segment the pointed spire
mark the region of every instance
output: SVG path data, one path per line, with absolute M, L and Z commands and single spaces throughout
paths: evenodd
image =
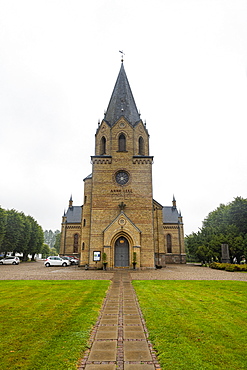
M 173 208 L 176 208 L 176 200 L 174 195 L 173 194 L 173 199 L 172 204 L 173 202 Z
M 72 208 L 73 206 L 72 194 L 69 201 L 69 208 Z
M 66 214 L 66 210 L 64 210 L 64 215 L 63 213 L 62 221 L 63 223 L 66 222 L 67 215 Z
M 104 118 L 110 126 L 113 126 L 116 121 L 123 115 L 132 125 L 140 121 L 140 116 L 137 109 L 131 89 L 125 72 L 124 66 L 122 61 L 120 70 L 113 92 Z

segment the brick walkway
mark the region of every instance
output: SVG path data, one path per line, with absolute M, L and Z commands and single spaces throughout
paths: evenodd
M 129 272 L 121 270 L 114 273 L 113 281 L 105 300 L 100 315 L 91 335 L 89 348 L 85 354 L 78 369 L 83 370 L 154 370 L 160 369 L 152 346 L 148 339 L 148 335 L 144 320 L 139 306 L 135 292 L 131 284 L 131 278 Z

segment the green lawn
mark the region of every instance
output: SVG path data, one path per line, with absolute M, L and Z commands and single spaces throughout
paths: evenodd
M 102 302 L 109 285 L 109 281 L 0 281 L 0 311 L 1 315 L 0 330 L 0 369 L 54 370 L 62 369 L 69 370 L 76 369 L 76 363 L 85 350 L 90 331 L 97 319 Z
M 158 353 L 158 357 L 163 370 L 211 370 L 221 369 L 233 370 L 247 369 L 247 286 L 246 282 L 226 281 L 133 281 L 146 322 L 149 332 L 151 341 Z

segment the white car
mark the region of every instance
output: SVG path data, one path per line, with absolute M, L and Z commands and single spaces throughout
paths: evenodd
M 71 264 L 70 260 L 66 260 L 61 258 L 62 257 L 56 256 L 50 256 L 45 260 L 44 264 L 46 267 L 55 266 L 61 266 L 65 267 L 70 265 Z
M 17 265 L 21 262 L 20 261 L 19 257 L 13 256 L 8 256 L 0 260 L 0 264 L 10 264 Z
M 69 260 L 71 263 L 71 265 L 74 265 L 79 263 L 79 259 L 75 258 L 76 257 L 66 256 L 62 256 L 60 257 L 66 260 Z

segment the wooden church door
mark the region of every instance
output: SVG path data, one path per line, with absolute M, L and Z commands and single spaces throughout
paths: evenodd
M 118 238 L 115 244 L 115 267 L 129 267 L 129 245 L 128 241 L 125 237 L 122 237 Z

